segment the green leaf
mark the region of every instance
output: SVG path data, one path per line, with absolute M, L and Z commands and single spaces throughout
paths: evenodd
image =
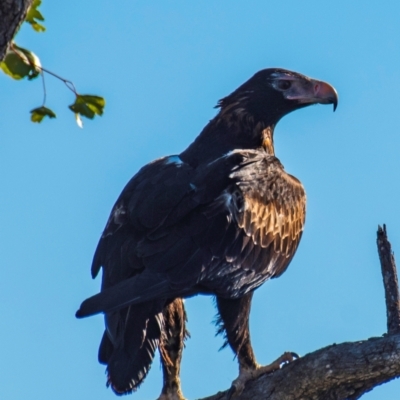
M 31 67 L 31 71 L 28 75 L 28 79 L 30 80 L 35 78 L 40 75 L 41 69 L 41 65 L 40 60 L 37 55 L 30 51 L 24 48 L 17 46 L 14 42 L 13 47 L 13 49 L 26 57 Z
M 33 79 L 37 77 L 40 73 L 41 69 L 40 70 L 41 64 L 39 58 L 32 52 L 28 50 L 18 46 L 14 42 L 12 46 L 9 50 L 3 62 L 0 63 L 0 68 L 8 75 L 17 80 L 22 79 L 26 77 L 29 79 Z
M 5 73 L 14 79 L 18 80 L 28 76 L 31 70 L 31 67 L 26 57 L 22 58 L 14 52 L 9 51 L 4 60 L 0 63 L 0 67 L 3 71 Z
M 74 103 L 69 106 L 69 107 L 75 114 L 79 114 L 88 118 L 93 119 L 95 115 L 102 115 L 104 110 L 105 104 L 105 99 L 101 97 L 92 95 L 77 95 Z
M 40 123 L 43 119 L 46 116 L 50 118 L 56 118 L 56 114 L 50 109 L 46 107 L 42 106 L 34 109 L 30 111 L 31 115 L 31 121 L 36 123 Z
M 34 0 L 29 10 L 25 19 L 25 22 L 29 23 L 35 31 L 39 32 L 43 32 L 47 29 L 41 24 L 37 22 L 39 21 L 44 21 L 44 17 L 38 9 L 38 8 L 41 4 L 41 0 Z

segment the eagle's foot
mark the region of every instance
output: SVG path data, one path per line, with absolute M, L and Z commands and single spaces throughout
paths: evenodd
M 180 389 L 173 391 L 169 391 L 160 395 L 157 400 L 186 400 L 182 393 Z
M 178 377 L 173 377 L 173 379 L 170 375 L 170 379 L 165 382 L 162 391 L 161 395 L 159 396 L 157 400 L 186 400 L 186 399 L 183 395 L 180 384 L 180 381 Z
M 268 374 L 280 369 L 282 364 L 288 363 L 299 357 L 296 353 L 292 352 L 284 352 L 280 357 L 270 364 L 265 366 L 257 365 L 254 369 L 240 368 L 240 372 L 238 377 L 232 383 L 231 387 L 228 392 L 227 399 L 230 400 L 235 397 L 241 394 L 245 386 L 248 381 L 256 379 L 260 376 L 264 374 Z

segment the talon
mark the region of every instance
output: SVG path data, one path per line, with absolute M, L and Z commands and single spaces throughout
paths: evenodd
M 280 365 L 279 366 L 278 370 L 281 366 L 281 364 L 285 365 L 289 363 L 294 361 L 296 359 L 300 358 L 300 357 L 297 353 L 293 352 L 286 352 L 283 354 L 273 363 L 271 365 L 272 367 L 275 363 Z
M 233 398 L 238 396 L 243 392 L 245 384 L 249 379 L 249 377 L 244 378 L 243 376 L 239 375 L 239 377 L 233 381 L 231 386 L 227 394 L 227 400 L 231 400 Z
M 236 387 L 233 383 L 227 394 L 227 400 L 231 400 L 237 393 L 236 394 L 237 390 Z
M 292 357 L 295 359 L 299 359 L 300 357 L 301 356 L 294 352 L 291 352 Z
M 243 392 L 245 386 L 248 381 L 256 379 L 262 375 L 272 373 L 280 369 L 283 366 L 301 357 L 296 352 L 285 352 L 277 359 L 269 365 L 262 366 L 257 364 L 252 368 L 240 368 L 239 376 L 233 381 L 231 386 L 227 393 L 227 400 L 230 400 L 239 395 Z

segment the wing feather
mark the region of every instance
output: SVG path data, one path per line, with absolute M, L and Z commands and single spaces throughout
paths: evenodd
M 265 267 L 265 271 L 269 270 L 272 275 L 280 275 L 287 267 L 297 248 L 305 222 L 305 208 L 306 198 L 304 188 L 298 180 L 285 172 L 278 160 L 273 157 L 264 157 L 257 160 L 253 163 L 231 174 L 237 181 L 237 185 L 241 192 L 244 206 L 242 213 L 238 210 L 235 215 L 238 225 L 252 240 L 254 244 L 266 249 L 271 246 L 275 255 L 270 257 L 270 265 Z

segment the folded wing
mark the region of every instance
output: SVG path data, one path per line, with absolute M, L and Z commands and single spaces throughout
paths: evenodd
M 305 196 L 303 188 L 297 180 L 286 173 L 277 159 L 259 150 L 233 152 L 207 165 L 194 169 L 185 163 L 169 162 L 162 159 L 142 169 L 127 186 L 116 203 L 95 255 L 93 271 L 97 272 L 101 264 L 104 268 L 102 292 L 84 302 L 76 315 L 82 317 L 101 312 L 108 312 L 132 304 L 136 304 L 164 298 L 184 297 L 199 293 L 212 293 L 225 297 L 239 297 L 262 284 L 266 279 L 280 275 L 287 267 L 297 248 L 303 228 L 305 213 Z M 104 261 L 105 253 L 109 259 Z

